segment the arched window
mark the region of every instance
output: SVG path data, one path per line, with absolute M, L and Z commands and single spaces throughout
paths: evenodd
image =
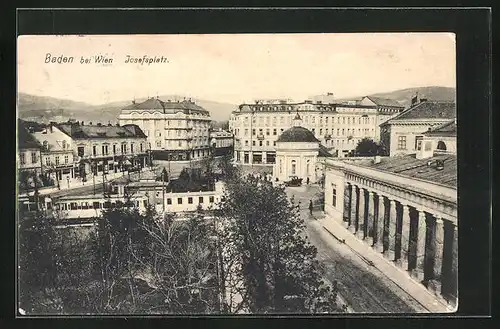
M 62 143 L 62 148 L 65 149 L 66 149 L 67 145 L 66 140 L 63 140 Z
M 446 149 L 446 145 L 443 141 L 439 141 L 437 145 L 437 149 L 439 150 L 446 151 L 447 147 Z
M 294 160 L 292 160 L 291 165 L 291 173 L 292 175 L 296 175 L 296 161 Z
M 310 160 L 307 160 L 306 165 L 306 171 L 307 175 L 310 175 Z
M 48 141 L 44 141 L 43 144 L 43 146 L 44 150 L 48 150 Z

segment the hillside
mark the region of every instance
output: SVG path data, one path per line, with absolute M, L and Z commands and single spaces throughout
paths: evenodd
M 71 118 L 81 121 L 92 122 L 90 121 L 105 123 L 109 121 L 115 123 L 122 108 L 130 104 L 132 101 L 125 101 L 113 102 L 95 106 L 87 103 L 55 98 L 51 97 L 36 96 L 23 93 L 18 93 L 18 109 L 20 118 L 42 122 L 57 121 L 65 121 Z M 218 121 L 223 121 L 228 119 L 230 114 L 236 107 L 236 105 L 200 99 L 193 99 L 196 103 L 210 112 L 213 120 Z M 180 96 L 170 95 L 164 95 L 159 98 L 165 100 L 184 99 Z M 136 99 L 138 103 L 146 99 Z
M 18 99 L 19 118 L 40 122 L 59 121 L 65 121 L 71 118 L 79 121 L 108 123 L 106 122 L 116 123 L 121 109 L 131 103 L 131 100 L 125 101 L 113 102 L 96 106 L 82 102 L 78 102 L 70 100 L 47 97 L 35 96 L 19 92 Z M 410 88 L 389 92 L 372 94 L 367 96 L 374 96 L 393 99 L 408 107 L 412 98 L 418 90 L 420 97 L 432 100 L 444 100 L 451 101 L 455 100 L 455 88 L 431 86 L 430 87 Z M 238 105 L 194 98 L 193 100 L 199 105 L 209 111 L 214 121 L 224 121 L 228 120 L 231 112 L 237 108 Z M 163 95 L 158 97 L 165 101 L 170 100 L 183 99 L 183 96 L 173 95 Z M 338 102 L 355 99 L 359 99 L 365 95 L 358 96 L 360 97 L 345 99 L 337 99 Z M 146 99 L 136 99 L 138 103 Z
M 372 94 L 367 96 L 372 96 L 391 99 L 398 101 L 402 106 L 409 107 L 412 98 L 418 90 L 420 98 L 426 98 L 429 100 L 444 101 L 455 101 L 456 92 L 456 88 L 433 86 L 428 87 L 423 87 L 402 89 L 394 91 L 389 92 Z M 344 101 L 358 99 L 360 99 L 365 95 L 357 97 L 352 98 L 340 99 L 337 101 Z

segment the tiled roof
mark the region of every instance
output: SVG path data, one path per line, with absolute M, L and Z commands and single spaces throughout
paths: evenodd
M 424 135 L 429 136 L 456 136 L 457 130 L 456 120 L 453 120 L 449 122 L 439 126 L 424 133 Z
M 370 96 L 365 96 L 376 104 L 380 106 L 399 107 L 403 108 L 405 107 L 395 100 L 391 99 L 378 97 Z
M 123 125 L 123 127 L 131 132 L 137 137 L 148 138 L 138 125 L 132 124 L 125 124 L 127 125 Z
M 63 124 L 59 124 L 57 127 L 74 139 L 102 138 L 122 138 L 126 137 L 133 138 L 145 138 L 146 136 L 138 126 L 131 128 L 136 125 L 126 125 L 130 127 L 126 128 L 125 126 L 109 126 L 105 125 L 99 126 L 95 125 Z
M 376 169 L 403 175 L 445 185 L 456 188 L 457 186 L 457 159 L 456 155 L 436 155 L 430 158 L 418 159 L 417 160 L 414 154 L 397 157 L 382 158 L 380 163 L 368 163 L 363 165 Z M 441 170 L 436 170 L 436 160 L 444 160 L 444 168 Z M 431 165 L 427 165 L 429 161 L 431 161 Z
M 293 127 L 286 130 L 278 137 L 277 142 L 319 142 L 311 131 L 303 127 L 297 126 L 298 127 Z
M 397 120 L 416 119 L 454 119 L 456 116 L 456 107 L 454 102 L 434 101 L 423 101 L 417 104 L 402 112 L 387 122 L 390 123 Z
M 172 112 L 183 111 L 184 113 L 197 112 L 201 112 L 206 114 L 210 113 L 200 106 L 191 101 L 187 100 L 179 101 L 163 101 L 158 98 L 150 98 L 145 101 L 141 103 L 132 104 L 122 109 L 122 111 L 143 110 L 159 110 L 162 112 Z
M 328 148 L 321 144 L 319 146 L 319 156 L 322 157 L 331 157 L 332 155 L 328 150 Z
M 22 120 L 18 120 L 18 143 L 19 149 L 26 149 L 41 148 L 41 144 L 30 134 L 25 126 L 24 122 Z

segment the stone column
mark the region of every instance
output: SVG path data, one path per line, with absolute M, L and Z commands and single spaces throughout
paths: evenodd
M 262 153 L 262 164 L 266 164 L 267 162 L 267 154 L 264 150 Z
M 248 152 L 249 156 L 249 160 L 248 164 L 252 164 L 253 162 L 253 152 L 251 151 Z
M 359 199 L 358 220 L 358 229 L 356 233 L 356 236 L 360 239 L 364 239 L 365 237 L 366 220 L 365 219 L 366 216 L 365 211 L 365 189 L 360 187 L 359 192 Z
M 441 295 L 441 287 L 442 269 L 444 238 L 444 224 L 442 219 L 440 216 L 436 216 L 435 220 L 434 243 L 434 250 L 433 273 L 432 279 L 429 283 L 429 288 L 437 295 Z
M 378 202 L 378 215 L 376 219 L 376 226 L 375 224 L 376 230 L 376 239 L 374 245 L 375 248 L 378 252 L 383 253 L 383 239 L 385 220 L 385 198 L 383 195 L 379 195 Z
M 351 185 L 351 198 L 350 217 L 349 230 L 353 233 L 357 232 L 356 231 L 357 225 L 357 190 L 356 185 L 352 184 Z
M 394 260 L 395 256 L 395 252 L 396 230 L 397 217 L 396 207 L 396 203 L 394 200 L 390 200 L 389 216 L 388 221 L 389 219 L 388 232 L 388 249 L 385 254 L 388 259 L 390 260 Z
M 418 210 L 418 218 L 416 238 L 416 268 L 412 270 L 411 275 L 420 281 L 424 280 L 424 268 L 425 260 L 426 244 L 425 246 L 426 240 L 426 234 L 427 230 L 426 223 L 426 216 L 424 210 Z
M 449 286 L 450 288 L 450 293 L 452 296 L 451 303 L 454 308 L 457 304 L 458 296 L 457 286 L 458 280 L 458 226 L 453 224 L 452 229 L 452 234 L 449 234 L 452 236 L 451 261 L 451 272 L 450 279 L 451 281 Z
M 375 241 L 374 222 L 374 215 L 375 211 L 374 206 L 374 196 L 372 191 L 368 191 L 368 201 L 367 218 L 366 236 L 369 237 L 369 244 L 372 246 L 376 240 Z
M 401 244 L 401 256 L 398 263 L 403 270 L 408 270 L 409 251 L 410 245 L 410 226 L 409 207 L 406 205 L 402 205 L 402 218 L 401 223 L 402 227 Z
M 344 207 L 343 218 L 343 222 L 346 228 L 350 227 L 349 226 L 350 220 L 350 207 L 352 196 L 352 184 L 348 183 L 344 187 L 348 194 L 349 198 L 349 202 L 348 204 L 344 198 Z

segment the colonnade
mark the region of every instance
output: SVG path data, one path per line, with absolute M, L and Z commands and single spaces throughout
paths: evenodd
M 405 203 L 404 198 L 398 199 L 371 189 L 354 182 L 349 182 L 345 185 L 343 222 L 346 228 L 377 251 L 383 254 L 388 260 L 393 261 L 403 270 L 409 271 L 410 275 L 425 285 L 428 289 L 452 302 L 456 302 L 457 294 L 457 248 L 458 227 L 455 222 Z

